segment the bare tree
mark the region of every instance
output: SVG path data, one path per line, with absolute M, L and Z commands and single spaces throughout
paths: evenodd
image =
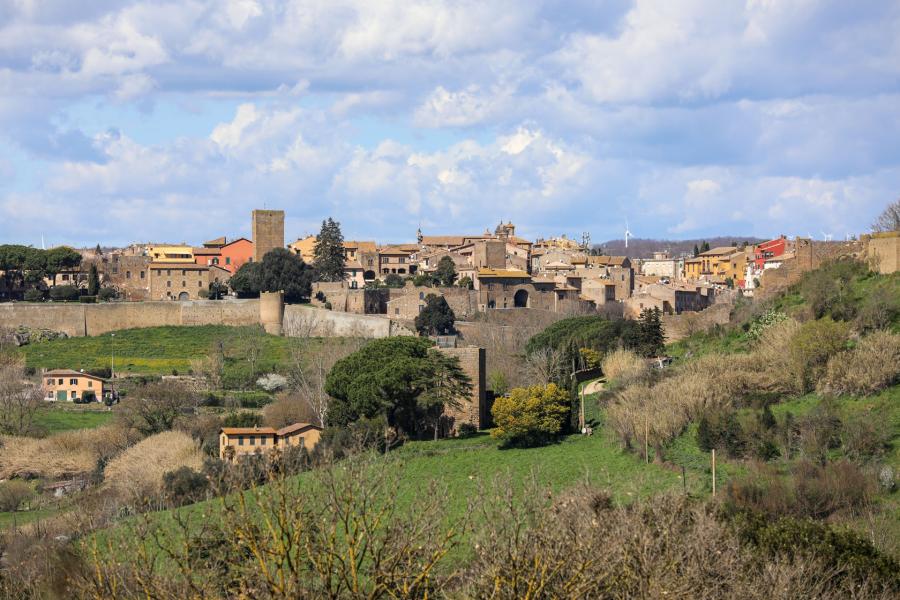
M 564 372 L 565 364 L 563 352 L 556 349 L 547 347 L 534 351 L 526 357 L 524 368 L 526 378 L 530 384 L 541 385 L 557 381 L 560 375 Z
M 138 431 L 145 436 L 172 429 L 181 415 L 192 412 L 198 404 L 199 399 L 193 390 L 179 382 L 163 380 L 162 382 L 149 384 L 132 392 L 129 398 L 122 402 L 119 412 L 119 418 L 124 426 Z
M 337 339 L 325 339 L 321 340 L 301 339 L 292 344 L 290 350 L 289 377 L 291 389 L 305 402 L 316 417 L 317 425 L 324 426 L 331 398 L 325 391 L 326 377 L 336 362 L 358 348 L 358 344 Z
M 900 199 L 897 199 L 886 207 L 873 224 L 872 229 L 873 232 L 881 232 L 900 231 Z
M 16 435 L 23 435 L 29 432 L 32 426 L 35 414 L 42 402 L 42 394 L 40 388 L 28 381 L 25 376 L 24 365 L 21 360 L 8 357 L 0 358 L 0 433 Z
M 195 374 L 203 378 L 206 383 L 208 391 L 213 391 L 221 389 L 224 372 L 225 361 L 224 342 L 220 339 L 211 346 L 209 355 L 203 359 L 191 361 L 191 367 Z

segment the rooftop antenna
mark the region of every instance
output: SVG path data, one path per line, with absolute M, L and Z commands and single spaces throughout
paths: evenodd
M 583 247 L 585 250 L 589 250 L 590 248 L 591 241 L 591 237 L 590 233 L 585 231 L 582 235 L 582 243 Z
M 625 241 L 625 247 L 627 250 L 628 246 L 628 242 L 629 238 L 633 236 L 629 229 L 628 222 L 626 219 L 626 225 L 624 237 Z

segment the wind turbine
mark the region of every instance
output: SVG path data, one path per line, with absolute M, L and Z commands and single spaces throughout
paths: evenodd
M 627 250 L 628 246 L 628 242 L 629 238 L 633 236 L 629 229 L 628 222 L 626 219 L 626 225 L 624 237 L 625 241 L 625 247 Z
M 824 241 L 828 242 L 831 241 L 832 235 L 830 234 L 828 234 L 823 231 L 820 233 L 822 233 L 824 240 Z

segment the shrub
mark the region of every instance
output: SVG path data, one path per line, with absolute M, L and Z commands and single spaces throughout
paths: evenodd
M 282 375 L 274 373 L 270 373 L 259 378 L 256 383 L 259 387 L 266 391 L 271 393 L 279 391 L 283 389 L 287 386 L 288 382 L 287 378 Z
M 900 335 L 884 331 L 876 331 L 862 339 L 854 349 L 832 356 L 828 361 L 824 376 L 819 384 L 819 390 L 825 393 L 859 395 L 872 395 L 900 381 Z
M 118 293 L 116 289 L 111 287 L 104 287 L 99 290 L 98 294 L 98 298 L 102 301 L 109 301 L 118 298 Z
M 785 321 L 789 318 L 783 313 L 773 309 L 769 309 L 750 324 L 748 328 L 748 337 L 753 340 L 759 340 L 767 329 L 772 326 Z
M 179 431 L 166 431 L 146 438 L 110 461 L 105 468 L 105 478 L 110 487 L 125 499 L 139 504 L 162 492 L 164 473 L 186 466 L 198 471 L 203 465 L 203 455 L 189 434 Z
M 855 322 L 858 329 L 863 332 L 889 328 L 900 316 L 900 298 L 895 291 L 885 286 L 880 286 L 872 292 L 864 297 Z
M 606 355 L 602 361 L 602 371 L 609 382 L 614 381 L 622 385 L 628 385 L 632 383 L 646 379 L 650 372 L 649 367 L 646 361 L 630 350 L 618 349 Z
M 203 500 L 209 487 L 209 483 L 205 475 L 187 466 L 183 466 L 176 470 L 164 473 L 163 478 L 163 485 L 164 493 L 168 501 L 177 506 L 193 503 Z
M 789 358 L 796 391 L 804 393 L 813 389 L 815 382 L 819 380 L 825 372 L 828 361 L 832 356 L 846 348 L 850 328 L 844 323 L 837 322 L 828 317 L 818 320 L 804 323 L 791 340 Z
M 553 383 L 543 386 L 539 385 L 526 388 L 515 388 L 506 396 L 496 399 L 491 411 L 496 428 L 490 434 L 499 439 L 507 446 L 530 446 L 548 442 L 560 433 L 569 411 L 569 395 Z
M 77 301 L 82 291 L 78 287 L 71 285 L 59 285 L 51 288 L 49 294 L 52 301 Z
M 884 455 L 891 445 L 892 435 L 890 424 L 881 416 L 877 414 L 856 414 L 844 424 L 841 435 L 841 444 L 846 454 L 852 459 L 863 461 L 879 458 Z
M 97 296 L 93 295 L 83 295 L 78 297 L 79 303 L 89 304 L 93 304 L 97 303 Z
M 24 301 L 29 302 L 40 302 L 44 300 L 45 296 L 43 291 L 38 289 L 28 289 L 24 294 Z
M 707 451 L 714 449 L 726 451 L 730 457 L 737 458 L 743 457 L 747 443 L 741 426 L 734 411 L 730 410 L 711 410 L 704 413 L 699 422 L 697 432 L 697 443 L 702 450 Z
M 476 425 L 467 422 L 460 424 L 457 428 L 457 436 L 461 438 L 465 438 L 473 436 L 478 433 L 478 429 Z
M 262 415 L 256 413 L 245 411 L 240 411 L 242 412 L 231 413 L 226 416 L 222 423 L 222 427 L 252 427 L 262 425 Z
M 823 463 L 827 457 L 828 451 L 839 447 L 841 443 L 841 436 L 842 424 L 836 408 L 832 402 L 824 401 L 808 414 L 798 419 L 799 439 L 800 448 L 807 458 Z
M 0 482 L 0 512 L 13 512 L 18 510 L 24 502 L 30 498 L 33 494 L 33 490 L 31 486 L 24 481 L 18 479 Z

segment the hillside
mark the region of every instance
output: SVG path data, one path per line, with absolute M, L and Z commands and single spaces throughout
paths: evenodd
M 753 244 L 759 243 L 766 240 L 752 236 L 736 235 L 734 236 L 721 236 L 698 239 L 673 240 L 644 238 L 630 238 L 626 250 L 624 239 L 609 240 L 599 244 L 603 254 L 614 255 L 624 255 L 633 258 L 652 258 L 654 252 L 667 250 L 676 257 L 683 253 L 692 254 L 695 245 L 699 247 L 705 240 L 711 247 L 735 245 L 740 245 L 744 243 Z

